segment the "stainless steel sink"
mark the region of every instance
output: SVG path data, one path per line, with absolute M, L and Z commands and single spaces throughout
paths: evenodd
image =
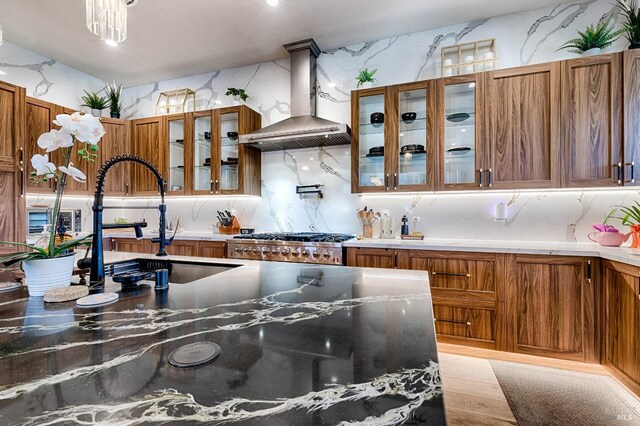
M 169 272 L 169 283 L 174 284 L 186 284 L 230 270 L 242 265 L 181 261 L 162 259 L 134 259 L 126 261 L 114 263 L 105 265 L 105 272 L 106 276 L 111 276 L 119 274 L 134 272 L 154 272 L 159 269 L 167 269 Z

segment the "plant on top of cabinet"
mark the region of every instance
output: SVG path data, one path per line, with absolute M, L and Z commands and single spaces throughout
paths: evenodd
M 640 48 L 640 9 L 637 0 L 617 0 L 618 7 L 621 9 L 620 14 L 624 17 L 625 21 L 623 24 L 623 33 L 629 42 L 629 49 L 633 49 Z
M 377 69 L 370 71 L 366 68 L 360 71 L 357 77 L 355 78 L 357 82 L 357 88 L 363 87 L 366 88 L 370 88 L 376 80 L 373 76 L 374 76 L 377 71 Z
M 83 104 L 81 106 L 87 107 L 91 109 L 91 114 L 96 117 L 101 117 L 101 111 L 109 106 L 109 102 L 106 97 L 101 96 L 94 92 L 89 93 L 85 89 L 85 96 L 82 97 Z
M 602 50 L 614 43 L 625 31 L 624 29 L 616 30 L 610 26 L 611 18 L 599 23 L 596 27 L 592 24 L 587 27 L 584 32 L 578 31 L 579 37 L 570 40 L 563 44 L 558 50 L 571 49 L 569 52 L 579 54 L 583 56 L 588 56 L 600 54 Z
M 114 80 L 106 86 L 106 91 L 109 102 L 110 114 L 110 118 L 120 118 L 121 110 L 122 106 L 121 101 L 122 88 L 122 84 L 116 84 Z
M 80 182 L 86 181 L 86 175 L 71 163 L 73 149 L 78 144 L 77 152 L 83 161 L 91 162 L 95 160 L 99 142 L 105 132 L 100 120 L 92 115 L 77 113 L 70 114 L 58 114 L 54 123 L 61 129 L 53 129 L 41 135 L 38 140 L 38 146 L 46 151 L 44 155 L 34 154 L 30 162 L 35 170 L 31 172 L 30 179 L 34 181 L 44 181 L 53 180 L 58 183 L 53 211 L 53 226 L 50 231 L 48 240 L 43 248 L 38 244 L 31 245 L 18 242 L 0 242 L 2 244 L 26 248 L 27 250 L 0 257 L 0 262 L 7 266 L 21 262 L 27 277 L 30 296 L 42 296 L 45 290 L 69 286 L 74 264 L 73 248 L 90 244 L 90 236 L 74 240 L 65 233 L 66 229 L 58 226 L 61 203 L 68 176 Z M 49 154 L 58 150 L 62 149 L 63 165 L 57 166 L 49 160 Z
M 244 89 L 240 89 L 232 87 L 231 87 L 227 89 L 226 96 L 233 96 L 234 102 L 235 105 L 239 105 L 241 100 L 245 103 L 249 96 Z

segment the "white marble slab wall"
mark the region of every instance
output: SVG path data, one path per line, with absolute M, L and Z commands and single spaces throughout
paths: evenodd
M 27 95 L 78 110 L 84 90 L 90 91 L 100 91 L 107 85 L 104 81 L 77 70 L 50 58 L 38 54 L 6 40 L 0 48 L 0 80 L 26 88 Z
M 170 219 L 179 216 L 188 231 L 211 232 L 216 210 L 229 209 L 237 213 L 243 226 L 254 227 L 259 231 L 324 231 L 358 233 L 360 229 L 355 214 L 357 209 L 366 206 L 378 211 L 389 209 L 396 220 L 399 231 L 401 215 L 420 216 L 423 231 L 431 238 L 451 238 L 546 241 L 585 241 L 592 223 L 601 221 L 614 205 L 640 199 L 637 190 L 530 192 L 487 192 L 483 193 L 361 196 L 350 193 L 350 154 L 348 146 L 333 148 L 264 153 L 262 157 L 262 197 L 183 198 L 168 200 Z M 350 91 L 355 88 L 355 74 L 363 67 L 376 68 L 379 86 L 438 77 L 440 67 L 440 47 L 456 43 L 496 37 L 500 68 L 564 59 L 574 55 L 555 51 L 565 40 L 574 36 L 576 30 L 607 17 L 615 9 L 610 0 L 589 0 L 568 4 L 338 48 L 323 52 L 318 61 L 318 114 L 327 119 L 350 122 Z M 285 59 L 270 62 L 144 85 L 126 89 L 124 117 L 137 118 L 155 115 L 154 109 L 159 92 L 187 87 L 197 91 L 196 110 L 231 105 L 231 99 L 223 94 L 229 86 L 245 88 L 250 96 L 247 104 L 263 114 L 263 126 L 289 117 L 289 61 Z M 106 221 L 122 215 L 134 220 L 146 219 L 152 228 L 158 226 L 152 200 L 111 200 L 113 204 L 150 205 L 150 210 L 108 211 Z M 296 184 L 323 184 L 324 199 L 301 198 L 294 193 Z M 508 204 L 508 220 L 503 223 L 494 221 L 493 208 L 499 201 Z M 87 201 L 70 199 L 68 206 L 79 205 L 88 212 Z M 619 40 L 610 51 L 623 50 L 625 43 Z M 77 85 L 68 91 L 76 96 Z M 0 60 L 5 57 L 0 47 Z

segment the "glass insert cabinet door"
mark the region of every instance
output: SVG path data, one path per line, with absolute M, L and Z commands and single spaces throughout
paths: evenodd
M 359 186 L 362 188 L 376 188 L 383 190 L 389 185 L 388 178 L 385 174 L 385 94 L 382 94 L 360 96 L 358 100 L 359 104 L 358 114 L 359 124 L 357 131 L 358 135 Z
M 206 115 L 194 116 L 194 133 L 193 138 L 194 142 L 193 149 L 193 192 L 205 192 L 210 193 L 213 191 L 212 170 L 212 153 L 212 115 L 208 112 Z
M 234 112 L 220 113 L 220 169 L 219 186 L 222 191 L 233 192 L 239 190 L 239 175 L 238 171 L 239 159 L 239 112 Z
M 168 142 L 169 146 L 168 153 L 168 159 L 169 177 L 166 189 L 170 192 L 178 192 L 183 193 L 185 185 L 185 119 L 181 114 L 180 118 L 168 118 Z
M 427 183 L 427 164 L 428 156 L 427 152 L 430 141 L 427 134 L 428 124 L 428 115 L 427 88 L 421 88 L 410 90 L 400 90 L 398 96 L 398 161 L 397 176 L 394 175 L 394 186 L 407 187 L 424 187 Z
M 444 165 L 444 185 L 462 188 L 466 187 L 473 188 L 478 180 L 477 175 L 477 153 L 476 122 L 477 118 L 476 103 L 477 94 L 475 81 L 462 82 L 464 83 L 449 84 L 444 86 L 444 116 L 440 118 L 444 123 L 443 145 Z

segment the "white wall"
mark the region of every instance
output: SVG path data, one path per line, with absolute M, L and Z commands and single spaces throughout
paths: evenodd
M 433 238 L 456 238 L 545 241 L 584 241 L 592 223 L 601 221 L 613 205 L 637 199 L 639 194 L 634 190 L 511 192 L 494 192 L 462 194 L 382 195 L 354 195 L 350 193 L 350 154 L 348 146 L 332 148 L 263 153 L 262 198 L 238 197 L 174 199 L 169 201 L 169 216 L 180 216 L 188 230 L 209 232 L 217 209 L 236 209 L 243 226 L 254 227 L 262 231 L 312 230 L 361 233 L 354 211 L 366 205 L 376 210 L 391 209 L 398 226 L 402 214 L 421 215 L 424 233 Z M 495 37 L 497 41 L 499 64 L 501 68 L 569 58 L 573 55 L 555 50 L 576 31 L 612 12 L 614 7 L 609 0 L 590 0 L 470 23 L 395 37 L 323 52 L 318 61 L 319 116 L 339 121 L 350 122 L 350 91 L 355 88 L 355 76 L 362 67 L 377 68 L 378 85 L 384 85 L 433 78 L 439 75 L 440 47 L 456 43 Z M 262 113 L 264 126 L 279 121 L 289 116 L 289 60 L 281 60 L 125 89 L 124 116 L 134 118 L 155 115 L 154 108 L 159 92 L 187 87 L 197 90 L 197 110 L 230 105 L 230 99 L 223 94 L 228 86 L 244 87 L 250 95 L 248 105 Z M 300 199 L 295 193 L 295 184 L 324 183 L 324 200 Z M 155 211 L 128 210 L 108 213 L 114 217 L 125 215 L 133 220 L 145 218 L 154 226 Z M 509 204 L 509 219 L 505 224 L 493 221 L 493 207 L 498 201 Z M 154 202 L 146 200 L 132 200 L 125 203 L 146 205 Z M 619 40 L 610 51 L 623 50 L 625 43 Z M 69 200 L 70 206 L 87 204 L 82 200 Z M 338 87 L 328 88 L 328 81 L 335 83 Z M 74 97 L 78 91 L 69 88 Z

